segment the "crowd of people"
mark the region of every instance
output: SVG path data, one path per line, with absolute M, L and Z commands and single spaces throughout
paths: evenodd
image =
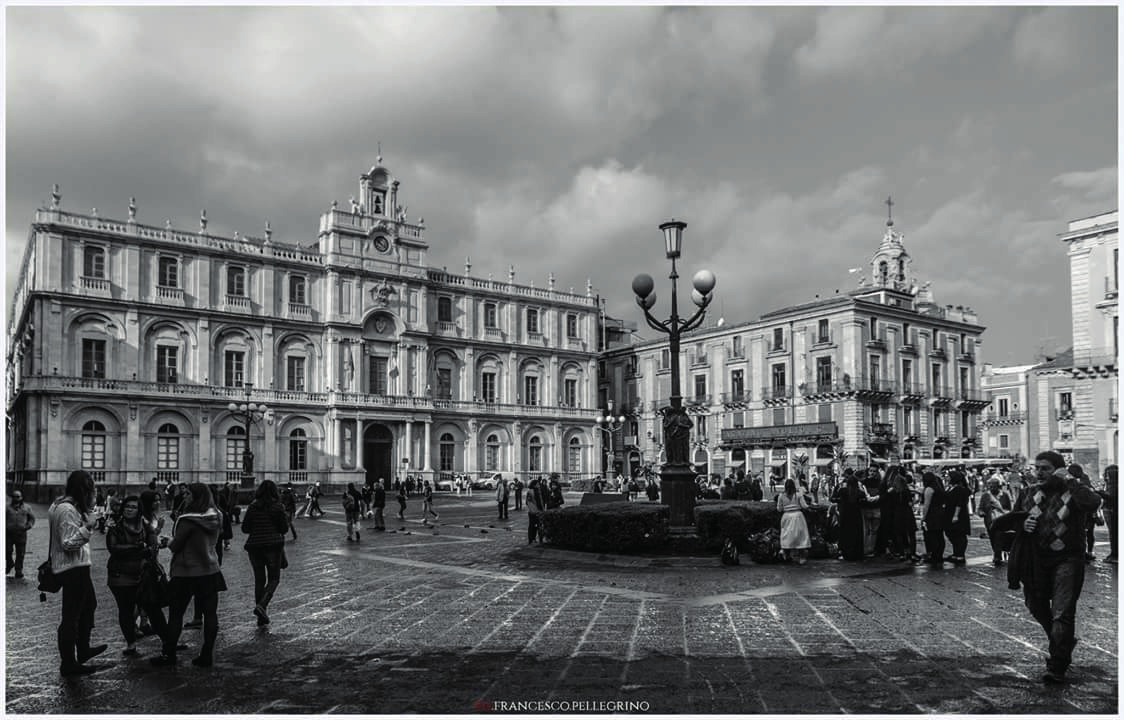
M 894 465 L 844 471 L 838 483 L 820 482 L 814 490 L 803 477 L 787 478 L 772 498 L 780 515 L 780 544 L 784 556 L 804 565 L 812 541 L 804 511 L 825 504 L 841 560 L 858 561 L 880 555 L 912 563 L 964 564 L 973 515 L 980 516 L 996 567 L 1006 564 L 1009 587 L 1023 589 L 1026 606 L 1048 635 L 1050 651 L 1045 682 L 1063 682 L 1073 654 L 1075 613 L 1087 562 L 1093 562 L 1094 526 L 1107 525 L 1110 549 L 1103 562 L 1117 563 L 1117 465 L 1107 467 L 1099 491 L 1080 465 L 1067 465 L 1059 454 L 1049 451 L 1038 454 L 1033 470 L 949 469 L 943 473 Z M 264 479 L 243 514 L 231 483 L 214 489 L 203 483 L 167 484 L 162 492 L 154 479 L 147 490 L 136 494 L 98 493 L 93 478 L 83 470 L 69 475 L 64 494 L 49 506 L 49 562 L 62 590 L 61 619 L 57 633 L 62 675 L 83 675 L 97 669 L 87 662 L 107 650 L 107 644 L 90 645 L 97 598 L 91 578 L 90 542 L 97 532 L 104 533 L 108 557 L 106 574 L 126 655 L 137 655 L 137 640 L 148 633 L 161 639 L 160 654 L 149 661 L 155 665 L 176 665 L 183 628 L 201 627 L 202 640 L 193 665 L 212 666 L 217 634 L 219 593 L 228 590 L 221 563 L 239 524 L 253 577 L 254 614 L 260 627 L 270 623 L 268 609 L 287 566 L 285 543 L 288 532 L 297 540 L 294 517 L 322 515 L 319 483 L 309 484 L 299 513 L 296 490 Z M 508 518 L 509 504 L 528 511 L 527 542 L 543 541 L 540 511 L 565 504 L 559 479 L 541 476 L 528 481 L 499 479 L 495 489 L 498 519 Z M 374 532 L 384 531 L 387 490 L 382 479 L 357 487 L 351 482 L 342 496 L 349 541 L 359 542 L 361 518 L 372 519 Z M 7 571 L 22 576 L 27 534 L 36 520 L 17 489 L 7 509 Z M 762 479 L 733 473 L 718 485 L 721 498 L 763 499 Z M 422 494 L 422 523 L 438 519 L 431 482 L 424 480 L 413 487 Z M 619 475 L 608 488 L 633 495 L 654 478 L 626 482 Z M 403 520 L 411 490 L 397 478 L 393 486 Z M 159 554 L 166 549 L 171 553 L 166 577 Z M 185 622 L 186 610 L 194 603 L 192 620 Z

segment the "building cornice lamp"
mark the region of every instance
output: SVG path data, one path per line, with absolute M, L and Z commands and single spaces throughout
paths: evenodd
M 247 402 L 241 403 L 228 402 L 227 409 L 236 419 L 244 423 L 246 443 L 243 453 L 242 487 L 252 487 L 254 474 L 254 455 L 250 447 L 250 434 L 252 425 L 256 423 L 272 423 L 274 415 L 273 410 L 265 405 L 251 402 L 252 383 L 246 381 L 244 388 Z
M 607 400 L 607 409 L 604 415 L 599 415 L 593 419 L 599 429 L 606 433 L 608 437 L 608 461 L 604 466 L 604 473 L 607 480 L 613 463 L 614 456 L 613 445 L 613 434 L 622 428 L 626 420 L 625 415 L 615 416 L 612 415 L 614 406 L 613 400 Z
M 681 335 L 699 326 L 712 299 L 716 281 L 715 275 L 709 270 L 700 270 L 692 277 L 692 300 L 699 309 L 686 321 L 680 319 L 677 298 L 677 274 L 676 261 L 681 255 L 683 231 L 687 224 L 673 219 L 658 226 L 664 236 L 666 256 L 671 262 L 671 315 L 667 321 L 659 321 L 649 312 L 657 300 L 652 277 L 646 274 L 637 274 L 632 283 L 632 289 L 650 327 L 669 336 L 671 383 L 670 406 L 663 411 L 664 442 L 667 462 L 661 468 L 661 501 L 669 507 L 671 528 L 686 529 L 694 524 L 693 512 L 695 492 L 694 473 L 689 462 L 690 434 L 693 423 L 682 406 L 679 360 Z

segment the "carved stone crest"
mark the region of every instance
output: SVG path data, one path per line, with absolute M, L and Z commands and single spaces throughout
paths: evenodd
M 388 305 L 390 301 L 390 295 L 394 294 L 395 290 L 384 280 L 382 280 L 371 289 L 371 296 L 377 306 L 384 307 Z
M 381 334 L 385 333 L 388 327 L 388 320 L 384 317 L 380 316 L 375 318 L 374 323 L 374 327 L 376 331 Z

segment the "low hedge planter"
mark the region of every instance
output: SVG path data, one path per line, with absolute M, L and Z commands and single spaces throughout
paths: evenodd
M 705 500 L 696 501 L 695 520 L 696 531 L 707 549 L 716 552 L 720 551 L 726 537 L 734 539 L 742 553 L 750 551 L 749 538 L 773 530 L 779 530 L 781 513 L 777 509 L 775 501 L 755 501 Z M 825 539 L 828 526 L 828 506 L 814 505 L 804 511 L 812 543 L 811 557 L 830 557 L 830 549 Z
M 669 508 L 661 504 L 617 501 L 587 505 L 569 506 L 541 511 L 539 515 L 544 539 L 551 544 L 588 551 L 617 553 L 659 551 L 667 545 L 669 534 Z

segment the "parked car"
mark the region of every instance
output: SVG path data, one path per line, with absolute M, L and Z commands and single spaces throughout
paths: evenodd
M 440 474 L 435 484 L 435 489 L 441 491 L 451 491 L 454 489 L 453 478 L 453 474 L 445 472 Z

